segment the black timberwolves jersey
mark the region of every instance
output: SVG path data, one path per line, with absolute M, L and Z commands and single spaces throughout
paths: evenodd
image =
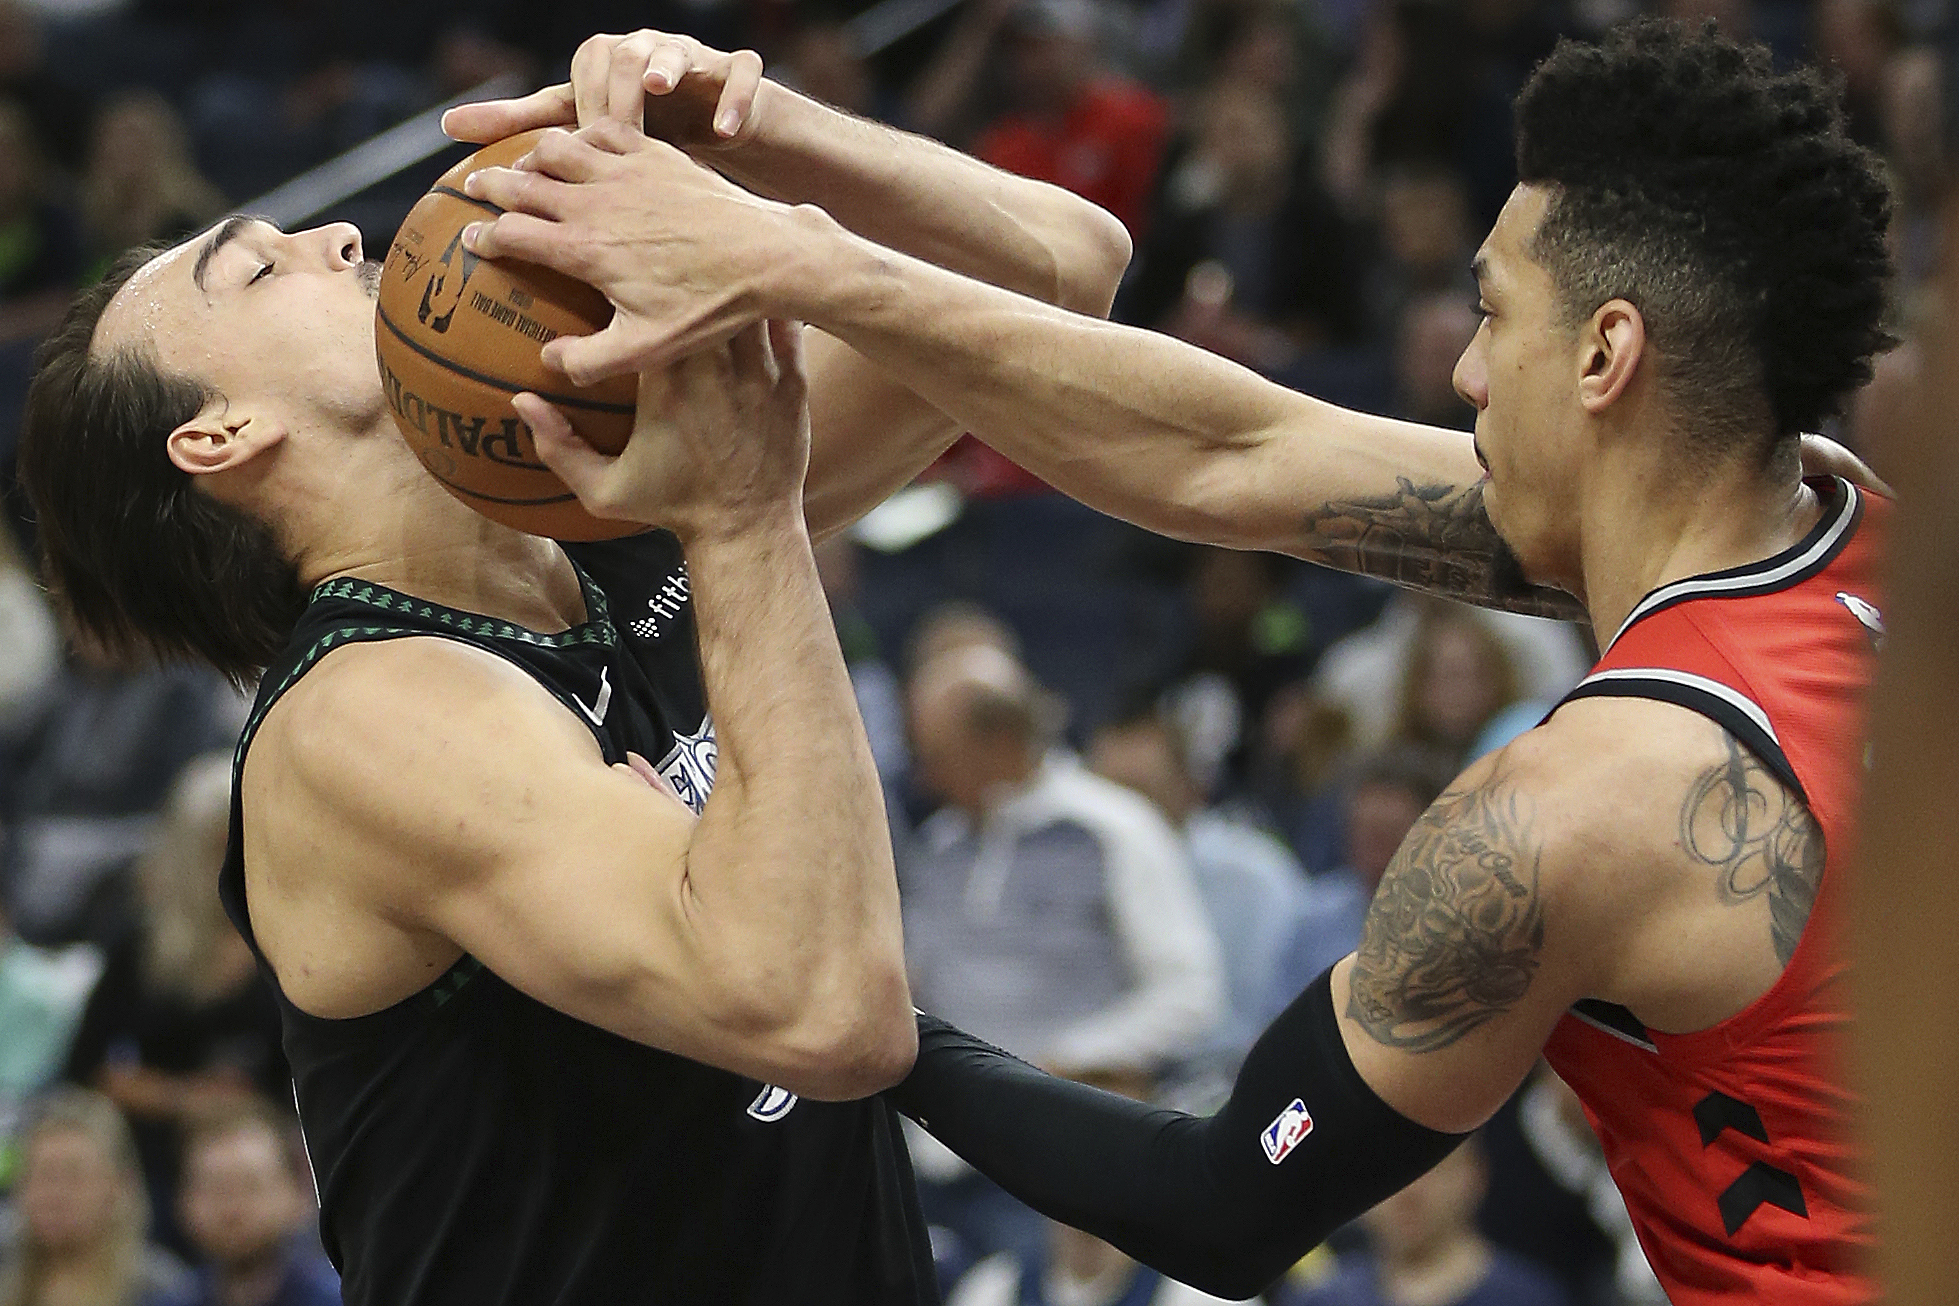
M 916 1306 L 937 1301 L 929 1252 L 895 1115 L 881 1100 L 820 1103 L 621 1038 L 530 999 L 468 956 L 426 990 L 382 1011 L 346 1021 L 311 1017 L 280 997 L 285 1043 L 320 1197 L 323 1238 L 351 1306 L 722 1306 L 737 1303 Z M 524 670 L 589 726 L 609 763 L 638 751 L 698 810 L 715 778 L 716 746 L 698 674 L 686 569 L 674 537 L 660 533 L 569 549 L 583 580 L 588 622 L 549 636 L 358 581 L 334 580 L 317 589 L 286 650 L 266 673 L 238 751 L 237 772 L 269 706 L 326 653 L 346 643 L 413 636 L 451 638 L 497 654 Z M 234 797 L 222 892 L 232 919 L 251 941 L 244 891 L 241 799 Z

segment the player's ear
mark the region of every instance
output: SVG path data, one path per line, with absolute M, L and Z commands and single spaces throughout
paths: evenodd
M 190 475 L 207 475 L 236 467 L 282 440 L 286 434 L 283 425 L 233 409 L 223 396 L 214 396 L 197 415 L 175 428 L 166 439 L 166 451 L 173 464 Z
M 1579 381 L 1579 400 L 1589 414 L 1598 415 L 1615 403 L 1632 382 L 1646 348 L 1643 318 L 1636 306 L 1622 299 L 1613 299 L 1598 308 L 1581 334 L 1581 373 Z

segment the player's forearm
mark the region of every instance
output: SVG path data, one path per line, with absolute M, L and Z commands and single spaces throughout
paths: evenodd
M 772 82 L 763 83 L 756 112 L 763 129 L 743 145 L 707 157 L 718 168 L 753 190 L 787 202 L 816 204 L 849 229 L 887 247 L 1022 294 L 1099 315 L 1107 312 L 1131 251 L 1127 232 L 1112 215 L 1059 187 L 1009 174 L 929 139 L 834 110 Z
M 1275 550 L 1472 602 L 1569 618 L 1583 614 L 1571 597 L 1527 584 L 1482 509 L 1481 473 L 1467 435 L 1347 411 L 1276 386 L 1237 365 L 1171 338 L 1054 309 L 893 253 L 804 216 L 807 238 L 824 241 L 821 276 L 783 278 L 770 311 L 812 322 L 856 349 L 967 429 L 1074 498 L 1162 534 L 1232 547 Z
M 891 1096 L 897 1106 L 1003 1188 L 1052 1218 L 1093 1233 L 1166 1274 L 1233 1300 L 1260 1291 L 1328 1233 L 1418 1176 L 1461 1140 L 1403 1120 L 1372 1093 L 1346 1058 L 1323 975 L 1280 1016 L 1254 1046 L 1225 1106 L 1214 1116 L 1198 1118 L 1056 1079 L 930 1016 L 921 1018 L 918 1064 Z
M 1226 504 L 1202 482 L 1256 463 L 1266 432 L 1283 420 L 1297 398 L 1218 358 L 1171 340 L 1058 309 L 892 252 L 805 216 L 805 239 L 824 240 L 823 254 L 804 265 L 808 273 L 774 288 L 785 298 L 781 307 L 844 341 L 960 424 L 1077 499 L 1167 534 L 1235 543 L 1262 543 L 1260 526 L 1245 520 L 1256 504 Z
M 688 851 L 687 892 L 703 958 L 726 981 L 730 1021 L 750 1024 L 785 1068 L 780 1082 L 809 1096 L 857 1096 L 887 1084 L 909 1064 L 912 1042 L 897 893 L 881 790 L 799 517 L 785 515 L 762 526 L 687 541 L 703 675 L 720 747 L 717 780 Z

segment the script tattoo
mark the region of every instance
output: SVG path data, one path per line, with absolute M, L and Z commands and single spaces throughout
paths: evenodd
M 1826 855 L 1820 830 L 1804 805 L 1733 737 L 1722 732 L 1727 758 L 1701 774 L 1691 787 L 1681 813 L 1682 842 L 1692 856 L 1717 871 L 1716 890 L 1723 905 L 1737 905 L 1767 895 L 1772 942 L 1779 960 L 1786 964 L 1794 952 L 1817 896 Z
M 1525 995 L 1537 970 L 1544 929 L 1538 889 L 1539 852 L 1530 835 L 1530 800 L 1507 783 L 1499 770 L 1473 789 L 1446 792 L 1419 820 L 1388 867 L 1369 910 L 1351 974 L 1348 1013 L 1380 1044 L 1419 1053 L 1443 1049 L 1515 1005 Z
M 1327 503 L 1306 516 L 1308 547 L 1319 562 L 1452 598 L 1529 614 L 1584 621 L 1585 609 L 1568 593 L 1528 583 L 1515 556 L 1499 537 L 1483 506 L 1483 486 L 1417 485 L 1408 478 L 1399 478 L 1396 493 Z

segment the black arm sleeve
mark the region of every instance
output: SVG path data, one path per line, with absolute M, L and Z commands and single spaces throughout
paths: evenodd
M 1331 1000 L 1330 969 L 1313 982 L 1266 1030 L 1248 1056 L 1226 1105 L 1207 1119 L 1160 1108 L 1051 1076 L 930 1016 L 920 1016 L 920 1053 L 912 1074 L 890 1094 L 898 1108 L 1015 1196 L 1054 1219 L 1097 1235 L 1172 1278 L 1225 1298 L 1246 1298 L 1262 1290 L 1333 1230 L 1412 1181 L 1454 1149 L 1463 1136 L 1430 1131 L 1395 1112 L 1362 1079 L 1344 1048 Z

